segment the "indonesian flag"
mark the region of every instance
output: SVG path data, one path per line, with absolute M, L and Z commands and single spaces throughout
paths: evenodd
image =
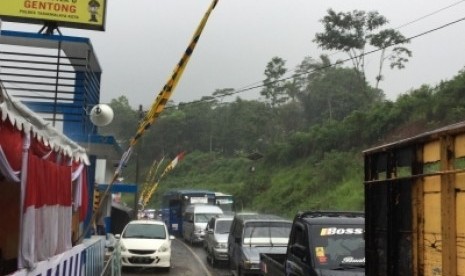
M 72 170 L 71 166 L 59 165 L 53 162 L 41 159 L 29 151 L 27 166 L 28 166 L 24 202 L 21 236 L 22 242 L 21 253 L 26 267 L 30 267 L 36 262 L 44 260 L 52 256 L 68 250 L 72 247 L 71 240 L 72 218 Z
M 183 152 L 179 153 L 168 165 L 165 169 L 160 177 L 160 179 L 167 173 L 171 171 L 178 163 L 180 161 L 184 158 L 185 152 L 184 150 Z

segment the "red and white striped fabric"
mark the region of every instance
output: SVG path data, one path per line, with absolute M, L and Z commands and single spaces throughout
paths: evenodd
M 20 244 L 18 250 L 18 267 L 29 270 L 36 266 L 38 261 L 47 260 L 70 249 L 72 245 L 72 228 L 72 201 L 74 201 L 76 212 L 79 207 L 81 222 L 86 218 L 88 199 L 88 183 L 85 165 L 91 164 L 84 148 L 64 135 L 18 100 L 6 94 L 0 89 L 0 120 L 0 173 L 7 181 L 19 183 L 21 212 L 18 215 L 16 206 L 2 212 L 20 216 Z M 73 180 L 74 182 L 74 196 L 73 193 Z
M 179 153 L 167 166 L 161 175 L 159 179 L 163 178 L 166 174 L 175 168 L 179 161 L 180 161 L 184 158 L 185 152 L 184 150 L 183 152 Z
M 22 231 L 22 243 L 21 254 L 27 266 L 46 259 L 71 248 L 72 208 L 72 179 L 71 175 L 72 171 L 71 166 L 59 165 L 50 161 L 44 160 L 29 152 L 27 166 L 28 166 L 27 173 L 26 188 L 24 200 L 24 207 Z

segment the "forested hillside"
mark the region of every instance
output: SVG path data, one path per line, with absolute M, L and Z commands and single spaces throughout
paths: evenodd
M 160 181 L 158 190 L 150 204 L 155 207 L 159 205 L 158 196 L 167 188 L 203 188 L 235 194 L 240 209 L 261 211 L 291 216 L 298 210 L 323 209 L 363 209 L 363 149 L 403 138 L 465 119 L 465 70 L 439 84 L 427 84 L 403 94 L 394 101 L 386 100 L 382 91 L 376 87 L 382 79 L 382 63 L 373 87 L 366 78 L 363 69 L 363 56 L 357 55 L 352 59 L 354 66 L 348 66 L 341 62 L 333 61 L 323 55 L 316 59 L 307 57 L 294 69 L 292 78 L 283 78 L 288 71 L 284 59 L 273 57 L 264 70 L 265 79 L 261 88 L 262 99 L 243 100 L 239 91 L 229 88 L 223 88 L 206 94 L 212 95 L 191 103 L 169 104 L 162 114 L 139 142 L 128 166 L 123 173 L 127 181 L 134 181 L 142 185 L 154 160 L 162 162 L 161 169 L 180 152 L 186 152 L 185 157 L 170 174 Z M 124 148 L 135 132 L 142 110 L 134 110 L 125 96 L 121 96 L 110 103 L 115 112 L 115 118 L 113 124 L 100 129 L 100 133 L 114 135 Z M 407 43 L 399 33 L 382 34 L 375 40 L 373 34 L 367 35 L 360 29 L 361 39 L 345 47 L 323 33 L 317 35 L 315 40 L 323 49 L 362 53 L 366 44 L 382 48 L 391 34 L 397 39 L 397 43 Z M 390 54 L 391 66 L 401 69 L 407 60 L 402 54 L 412 55 L 406 48 L 399 47 Z M 323 23 L 349 15 L 330 13 Z M 236 95 L 234 101 L 225 101 L 232 95 Z M 365 18 L 365 13 L 356 18 Z M 388 54 L 385 48 L 381 55 Z
M 136 181 L 136 164 L 139 163 L 138 183 L 143 183 L 153 161 L 157 160 L 166 163 L 180 152 L 186 151 L 185 157 L 171 173 L 161 181 L 151 205 L 158 206 L 157 197 L 165 189 L 178 187 L 193 188 L 206 188 L 235 194 L 241 208 L 277 213 L 290 216 L 300 209 L 363 209 L 363 167 L 362 150 L 377 145 L 414 135 L 421 132 L 463 120 L 465 116 L 465 72 L 459 72 L 455 77 L 436 86 L 425 85 L 402 95 L 395 101 L 383 100 L 378 94 L 363 104 L 356 100 L 350 105 L 350 98 L 358 97 L 357 93 L 375 93 L 374 89 L 365 84 L 365 91 L 355 89 L 351 92 L 350 78 L 340 77 L 353 74 L 353 70 L 342 68 L 331 68 L 337 78 L 333 79 L 325 75 L 310 85 L 330 85 L 338 88 L 330 90 L 348 94 L 335 97 L 331 115 L 326 104 L 329 99 L 321 99 L 320 104 L 309 110 L 305 107 L 304 101 L 312 96 L 318 102 L 317 89 L 311 89 L 309 94 L 301 93 L 297 99 L 277 106 L 260 101 L 247 101 L 237 98 L 234 102 L 222 103 L 213 98 L 196 103 L 188 103 L 168 108 L 139 143 L 128 167 L 123 172 L 128 181 Z M 108 134 L 113 133 L 124 146 L 135 131 L 139 112 L 132 109 L 124 96 L 111 102 L 116 114 L 114 123 L 101 130 Z M 262 158 L 251 161 L 251 153 L 260 153 Z M 330 97 L 322 91 L 320 98 Z M 342 97 L 346 97 L 345 101 L 337 101 Z

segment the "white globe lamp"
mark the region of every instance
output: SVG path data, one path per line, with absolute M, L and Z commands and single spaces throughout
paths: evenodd
M 113 120 L 114 114 L 113 110 L 112 109 L 109 105 L 105 104 L 97 104 L 91 109 L 90 114 L 90 119 L 93 124 L 100 127 L 108 125 Z

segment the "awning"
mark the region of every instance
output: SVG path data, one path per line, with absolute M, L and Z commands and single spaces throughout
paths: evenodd
M 31 135 L 46 146 L 50 146 L 51 149 L 75 160 L 90 165 L 89 159 L 85 149 L 51 126 L 50 122 L 45 121 L 26 106 L 19 101 L 8 95 L 0 88 L 0 106 L 1 120 L 4 121 L 8 120 L 17 130 L 24 132 L 31 132 Z

